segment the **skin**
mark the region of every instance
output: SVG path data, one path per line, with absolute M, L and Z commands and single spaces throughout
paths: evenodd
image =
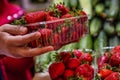
M 11 57 L 17 58 L 30 57 L 36 56 L 47 52 L 55 49 L 51 46 L 44 47 L 40 48 L 35 48 L 25 47 L 25 43 L 26 44 L 41 37 L 41 34 L 39 32 L 29 33 L 31 34 L 26 34 L 28 30 L 27 29 L 27 28 L 20 26 L 18 26 L 8 24 L 2 25 L 0 28 L 0 55 L 5 55 Z

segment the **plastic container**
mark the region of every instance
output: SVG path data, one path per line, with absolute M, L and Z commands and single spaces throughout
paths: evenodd
M 80 65 L 77 68 L 74 69 L 71 69 L 72 70 L 76 71 L 77 68 L 84 65 L 90 65 L 92 69 L 93 68 L 93 73 L 91 73 L 91 69 L 90 68 L 88 68 L 88 66 L 87 67 L 85 66 L 85 68 L 84 69 L 86 70 L 86 67 L 88 71 L 88 73 L 85 72 L 84 75 L 85 75 L 85 73 L 87 74 L 90 74 L 90 75 L 88 75 L 89 77 L 90 75 L 92 76 L 92 79 L 91 80 L 95 80 L 95 78 L 94 78 L 96 74 L 95 74 L 95 66 L 96 64 L 94 64 L 95 62 L 94 62 L 95 60 L 94 60 L 96 56 L 94 55 L 94 51 L 89 49 L 79 50 L 79 49 L 73 49 L 73 50 L 63 50 L 63 51 L 56 51 L 57 55 L 62 55 L 63 58 L 64 58 L 64 54 L 71 54 L 72 55 L 71 58 L 73 58 L 73 59 L 78 59 L 79 61 L 80 61 Z M 87 62 L 87 61 L 82 61 L 82 60 L 79 60 L 79 59 L 83 59 L 83 55 L 82 55 L 82 57 L 80 57 L 79 58 L 75 56 L 75 53 L 74 54 L 75 50 L 82 52 L 83 54 L 90 54 L 92 56 L 92 61 L 89 62 L 89 61 Z M 62 62 L 65 64 L 65 70 L 70 69 L 67 67 L 67 62 L 64 62 L 64 60 L 61 59 Z M 87 55 L 84 55 L 84 58 L 87 57 Z M 74 78 L 76 80 L 78 79 L 76 77 Z M 89 60 L 90 60 L 90 57 L 89 57 Z M 67 57 L 69 57 L 67 56 Z M 62 78 L 64 78 L 62 77 Z M 74 57 L 73 57 L 74 56 Z M 57 58 L 58 59 L 58 58 Z M 53 61 L 54 62 L 54 61 Z M 74 65 L 74 64 L 73 64 Z M 83 68 L 83 67 L 82 68 Z M 58 68 L 59 69 L 59 68 Z M 89 69 L 89 70 L 88 69 Z M 54 71 L 54 70 L 53 70 Z M 82 73 L 83 73 L 83 72 Z M 91 74 L 90 73 L 91 73 Z M 89 80 L 90 80 L 90 79 Z
M 96 66 L 96 73 L 95 80 L 105 80 L 105 77 L 106 79 L 109 75 L 102 77 L 104 76 L 100 76 L 101 74 L 105 75 L 103 73 L 99 73 L 100 70 L 101 72 L 107 69 L 108 70 L 112 71 L 113 72 L 118 72 L 118 73 L 120 72 L 116 70 L 120 68 L 116 66 L 117 61 L 116 63 L 114 60 L 118 60 L 116 59 L 115 58 L 115 54 L 117 54 L 113 52 L 116 51 L 115 47 L 103 47 L 102 50 L 96 51 L 95 50 L 96 56 L 95 62 Z M 118 59 L 119 61 L 119 59 L 118 55 L 116 58 L 118 58 Z M 113 58 L 114 55 L 114 59 Z M 118 48 L 117 49 L 118 51 Z
M 35 31 L 39 31 L 41 34 L 41 38 L 40 38 L 37 40 L 30 43 L 29 45 L 33 47 L 40 47 L 47 46 L 51 45 L 55 47 L 56 50 L 63 46 L 63 45 L 67 45 L 66 44 L 79 41 L 80 38 L 84 35 L 88 33 L 88 20 L 87 16 L 76 16 L 78 17 L 73 17 L 62 19 L 50 21 L 39 22 L 25 25 L 27 28 L 28 26 L 29 32 L 30 33 Z

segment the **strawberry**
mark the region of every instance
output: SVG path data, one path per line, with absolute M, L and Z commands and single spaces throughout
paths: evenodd
M 104 55 L 103 55 L 99 57 L 98 60 L 98 67 L 101 68 L 103 67 L 104 63 L 108 63 L 109 59 L 108 56 Z
M 78 50 L 74 50 L 73 53 L 75 56 L 76 57 L 79 59 L 79 58 L 83 53 L 82 52 Z
M 80 14 L 83 15 L 87 15 L 84 11 L 80 11 Z
M 62 18 L 68 18 L 72 17 L 72 15 L 68 13 L 64 15 L 63 14 Z
M 108 69 L 101 69 L 100 71 L 99 69 L 98 75 L 103 79 L 110 75 L 113 71 L 112 71 Z
M 37 30 L 40 32 L 41 36 L 42 44 L 45 46 L 49 45 L 48 39 L 49 39 L 52 34 L 52 30 L 51 29 L 44 28 Z
M 80 62 L 82 63 L 86 63 L 86 62 L 90 64 L 91 64 L 92 60 L 92 58 L 91 54 L 87 53 L 82 54 L 79 58 Z
M 61 62 L 55 62 L 50 65 L 48 71 L 49 69 L 49 73 L 52 80 L 53 78 L 53 80 L 58 78 L 59 77 L 64 73 L 65 69 L 65 65 Z
M 113 48 L 111 52 L 113 53 L 111 54 L 114 54 L 118 52 L 120 52 L 120 46 L 117 46 Z
M 68 70 L 65 70 L 64 74 L 64 78 L 65 80 L 69 80 L 70 78 L 74 76 L 74 71 L 72 70 L 66 69 Z
M 119 76 L 120 78 L 119 73 L 115 72 L 112 73 L 107 77 L 103 80 L 119 80 Z
M 58 78 L 54 80 L 65 80 L 61 77 Z
M 80 64 L 80 63 L 79 59 L 75 58 L 70 58 L 66 63 L 67 68 L 69 69 L 73 69 L 77 68 Z
M 110 65 L 113 66 L 119 66 L 120 62 L 120 52 L 117 53 L 112 55 L 110 59 Z
M 38 12 L 27 13 L 25 16 L 25 19 L 27 23 L 33 23 L 38 22 L 45 21 L 47 13 L 46 15 L 46 12 L 42 11 L 38 11 Z
M 81 77 L 81 76 L 85 78 L 87 78 L 87 80 L 92 80 L 92 79 L 94 75 L 94 69 L 88 64 L 84 64 L 80 65 L 80 66 L 76 68 L 75 73 L 77 77 Z
M 69 11 L 69 9 L 62 4 L 57 4 L 56 7 L 62 14 L 63 15 L 67 14 Z
M 60 53 L 61 59 L 65 64 L 67 61 L 68 60 L 71 58 L 71 53 L 69 52 L 62 52 Z

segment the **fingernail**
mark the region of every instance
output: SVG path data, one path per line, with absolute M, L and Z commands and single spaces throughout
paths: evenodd
M 48 46 L 48 50 L 54 50 L 54 47 L 52 46 Z
M 22 33 L 27 32 L 27 28 L 25 27 L 20 27 L 20 31 L 24 32 Z
M 38 32 L 36 32 L 35 36 L 38 37 L 40 37 L 42 35 Z

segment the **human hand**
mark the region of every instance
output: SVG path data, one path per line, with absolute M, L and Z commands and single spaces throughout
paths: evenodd
M 31 57 L 42 54 L 46 52 L 50 51 L 54 49 L 52 46 L 49 46 L 41 48 L 35 48 L 25 47 L 24 45 L 28 43 L 41 37 L 41 34 L 39 32 L 29 33 L 31 34 L 26 34 L 27 32 L 27 28 L 23 27 L 17 26 L 6 24 L 0 27 L 0 55 L 4 55 L 17 58 L 26 57 Z

